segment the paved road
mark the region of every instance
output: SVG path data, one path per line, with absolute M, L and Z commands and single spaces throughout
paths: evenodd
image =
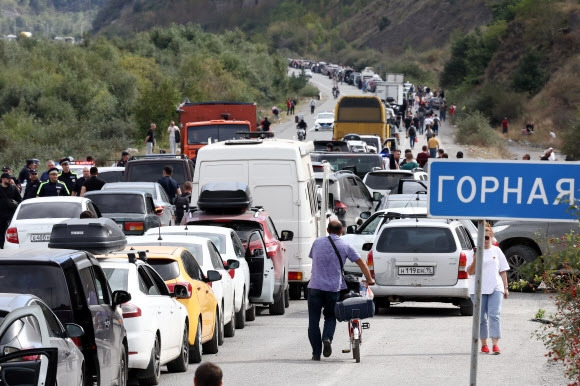
M 204 355 L 202 360 L 216 362 L 224 372 L 224 385 L 342 385 L 346 384 L 367 385 L 436 385 L 469 384 L 471 317 L 460 317 L 458 308 L 442 303 L 409 303 L 393 306 L 370 319 L 371 329 L 364 330 L 360 364 L 355 363 L 351 355 L 341 353 L 341 349 L 346 347 L 347 332 L 345 323 L 338 323 L 333 346 L 333 355 L 318 362 L 310 361 L 311 353 L 307 335 L 307 306 L 305 300 L 292 301 L 284 316 L 270 316 L 266 310 L 253 322 L 249 322 L 244 330 L 237 330 L 235 338 L 227 338 L 217 355 Z M 566 385 L 560 366 L 547 365 L 542 343 L 530 336 L 540 325 L 530 321 L 538 309 L 553 310 L 548 295 L 515 293 L 505 302 L 502 320 L 504 337 L 501 341 L 502 354 L 498 356 L 480 354 L 479 359 L 479 385 Z M 189 372 L 180 374 L 162 373 L 161 385 L 191 385 L 196 365 L 190 365 Z

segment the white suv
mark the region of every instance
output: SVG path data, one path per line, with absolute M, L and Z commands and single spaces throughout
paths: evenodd
M 370 250 L 367 259 L 367 264 L 376 283 L 372 288 L 377 306 L 388 307 L 391 301 L 401 302 L 405 300 L 420 301 L 447 302 L 459 306 L 461 315 L 473 316 L 473 305 L 469 296 L 469 281 L 466 269 L 467 262 L 474 249 L 474 243 L 469 231 L 458 221 L 417 218 L 413 219 L 392 220 L 380 228 L 373 243 L 368 243 L 363 246 L 363 250 Z

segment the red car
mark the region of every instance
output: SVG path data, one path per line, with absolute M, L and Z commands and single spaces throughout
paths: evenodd
M 182 225 L 201 225 L 222 226 L 232 229 L 237 233 L 245 248 L 248 248 L 247 241 L 249 236 L 252 232 L 257 230 L 261 231 L 265 242 L 267 255 L 273 262 L 275 274 L 274 299 L 279 299 L 284 298 L 284 304 L 287 308 L 289 304 L 288 269 L 288 259 L 286 255 L 286 248 L 284 244 L 284 239 L 280 237 L 270 216 L 265 210 L 259 207 L 254 207 L 240 214 L 221 214 L 209 213 L 199 210 L 195 210 L 190 212 L 183 217 Z

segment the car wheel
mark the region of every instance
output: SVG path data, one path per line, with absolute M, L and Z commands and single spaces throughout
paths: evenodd
M 514 245 L 506 250 L 505 256 L 508 263 L 511 269 L 507 272 L 508 278 L 508 282 L 518 281 L 523 278 L 522 275 L 521 270 L 524 265 L 536 259 L 539 255 L 537 251 L 533 248 L 529 246 L 525 245 Z
M 284 304 L 285 308 L 288 308 L 290 304 L 290 301 L 289 288 L 287 285 L 286 288 L 284 291 Z
M 255 304 L 252 304 L 250 308 L 246 311 L 246 320 L 249 321 L 254 321 L 256 318 L 256 308 Z
M 214 328 L 214 333 L 210 341 L 207 342 L 203 344 L 203 353 L 206 354 L 214 354 L 218 353 L 219 348 L 217 347 L 219 346 L 218 342 L 219 338 L 218 339 L 220 327 L 219 326 L 220 322 L 219 321 L 220 317 L 219 308 L 217 308 L 216 311 L 215 321 Z
M 300 300 L 300 299 L 302 295 L 302 289 L 301 284 L 295 284 L 293 283 L 289 285 L 289 296 L 291 300 Z
M 121 386 L 127 386 L 128 370 L 127 353 L 126 348 L 124 344 L 122 344 L 121 349 L 119 366 L 118 381 L 118 385 Z
M 231 318 L 230 322 L 226 325 L 225 324 L 224 333 L 225 337 L 234 337 L 235 335 L 236 317 L 235 306 L 235 302 L 232 306 Z
M 474 311 L 474 307 L 473 302 L 469 299 L 459 301 L 460 312 L 461 316 L 473 316 Z
M 167 364 L 167 370 L 170 372 L 186 372 L 188 368 L 189 360 L 189 327 L 186 322 L 185 325 L 182 340 L 181 351 L 179 357 L 168 363 Z
M 218 337 L 218 345 L 223 345 L 224 341 L 225 332 L 224 317 L 223 312 L 224 308 L 222 304 L 221 312 L 219 312 L 219 319 L 218 332 L 219 330 Z
M 194 344 L 190 346 L 189 359 L 189 363 L 200 363 L 202 359 L 202 346 L 201 342 L 202 330 L 202 321 L 203 320 L 199 319 Z
M 234 326 L 238 329 L 242 329 L 245 327 L 246 321 L 246 306 L 245 291 L 245 287 L 242 296 L 242 303 L 240 309 L 240 310 L 236 315 L 236 326 Z
M 277 298 L 273 304 L 269 304 L 269 311 L 271 315 L 283 315 L 285 314 L 285 310 L 284 291 L 281 289 L 277 297 Z
M 150 362 L 147 369 L 146 368 L 145 373 L 150 375 L 139 380 L 141 384 L 150 385 L 158 385 L 160 380 L 160 366 L 160 340 L 158 335 L 156 333 L 153 349 L 152 347 Z

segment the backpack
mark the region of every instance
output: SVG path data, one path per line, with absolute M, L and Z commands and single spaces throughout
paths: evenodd
M 409 130 L 409 134 L 410 136 L 414 136 L 416 135 L 416 131 L 414 127 L 410 127 Z

